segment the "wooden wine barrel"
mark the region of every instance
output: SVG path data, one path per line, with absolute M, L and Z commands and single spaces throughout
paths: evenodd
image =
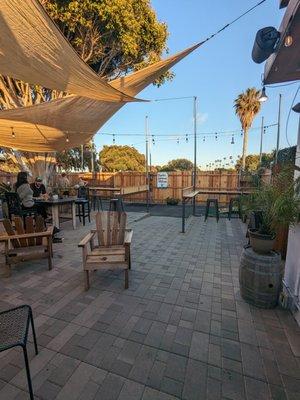
M 281 288 L 282 275 L 281 262 L 281 258 L 280 254 L 273 251 L 266 255 L 255 253 L 252 248 L 249 246 L 244 248 L 241 257 L 239 277 L 241 296 L 248 302 L 258 307 L 265 308 L 272 308 L 276 306 L 278 301 L 279 295 Z

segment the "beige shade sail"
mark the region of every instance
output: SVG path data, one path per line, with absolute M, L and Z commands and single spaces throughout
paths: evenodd
M 88 142 L 104 123 L 126 103 L 113 103 L 98 101 L 79 96 L 71 96 L 37 105 L 4 111 L 0 111 L 0 146 L 13 148 L 26 151 L 43 152 L 58 151 L 75 147 Z M 122 78 L 112 81 L 112 86 L 134 96 L 182 59 L 201 45 L 200 43 L 181 52 Z
M 78 55 L 46 12 L 38 0 L 0 0 L 0 73 L 7 76 L 25 81 L 29 83 L 41 85 L 47 88 L 105 101 L 113 102 L 126 101 L 136 101 L 132 97 L 120 92 L 98 76 Z

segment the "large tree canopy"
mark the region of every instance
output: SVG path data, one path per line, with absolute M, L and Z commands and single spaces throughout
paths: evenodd
M 150 4 L 150 0 L 41 0 L 44 7 L 82 59 L 90 65 L 99 75 L 109 78 L 114 78 L 130 71 L 139 69 L 160 59 L 163 52 L 167 50 L 166 43 L 168 34 L 166 24 L 158 21 L 155 13 Z M 0 75 L 0 110 L 41 103 L 65 95 L 56 91 L 33 85 Z M 161 83 L 173 74 L 167 73 L 156 82 Z
M 160 166 L 160 171 L 188 171 L 193 170 L 194 166 L 192 162 L 190 160 L 182 158 L 183 159 L 177 159 L 169 161 L 168 164 L 161 167 Z
M 87 169 L 91 172 L 94 167 L 94 171 L 99 171 L 99 165 L 97 161 L 97 155 L 96 148 L 93 142 L 87 144 L 82 147 L 76 147 L 72 149 L 57 154 L 57 165 L 63 169 L 67 171 L 79 171 L 83 169 Z M 94 162 L 92 166 L 92 154 Z
M 100 152 L 99 156 L 99 160 L 101 165 L 105 171 L 134 171 L 145 172 L 145 156 L 137 151 L 134 147 L 126 146 L 120 146 L 118 145 L 106 146 L 106 144 Z
M 159 60 L 167 47 L 166 43 L 168 35 L 166 24 L 158 21 L 155 11 L 151 7 L 150 0 L 40 0 L 48 13 L 83 60 L 89 64 L 100 76 L 111 79 L 134 70 L 140 69 Z M 64 93 L 16 80 L 6 76 L 0 75 L 0 109 L 8 109 L 37 104 L 64 96 Z M 77 168 L 79 161 L 79 148 L 59 155 L 60 161 L 69 168 Z M 156 84 L 162 84 L 164 80 L 172 77 L 172 73 L 168 72 L 157 80 Z M 74 162 L 71 161 L 72 153 L 75 158 Z M 27 157 L 26 153 L 22 153 L 23 157 Z
M 261 165 L 259 161 L 261 157 L 257 154 L 250 154 L 246 156 L 245 161 L 245 166 L 244 170 L 250 172 L 258 171 L 259 167 L 264 167 L 269 168 L 271 164 L 274 160 L 274 151 L 270 153 L 262 153 L 262 160 Z M 240 170 L 242 162 L 242 157 L 240 157 L 237 161 L 235 167 L 238 170 Z
M 159 22 L 154 11 L 151 7 L 149 0 L 42 0 L 45 8 L 84 61 L 90 64 L 101 76 L 114 77 L 133 69 L 138 69 L 146 64 L 158 61 L 166 48 L 167 30 L 166 24 Z

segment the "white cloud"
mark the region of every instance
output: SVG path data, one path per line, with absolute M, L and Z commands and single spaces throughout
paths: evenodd
M 198 112 L 197 115 L 197 121 L 199 125 L 200 123 L 200 125 L 205 123 L 208 119 L 208 113 L 204 113 Z

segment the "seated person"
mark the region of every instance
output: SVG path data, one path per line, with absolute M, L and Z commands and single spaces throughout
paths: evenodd
M 45 194 L 46 196 L 46 190 L 45 186 L 42 182 L 42 178 L 38 177 L 35 180 L 30 186 L 33 192 L 33 197 L 36 198 L 44 197 Z
M 45 219 L 47 218 L 47 214 L 45 206 L 42 204 L 35 204 L 33 197 L 33 190 L 32 190 L 28 181 L 28 173 L 23 171 L 18 173 L 17 178 L 16 187 L 16 191 L 20 198 L 22 207 L 25 210 L 30 210 L 35 211 L 39 214 Z
M 87 184 L 87 182 L 85 181 L 80 177 L 79 176 L 78 187 L 85 187 Z

